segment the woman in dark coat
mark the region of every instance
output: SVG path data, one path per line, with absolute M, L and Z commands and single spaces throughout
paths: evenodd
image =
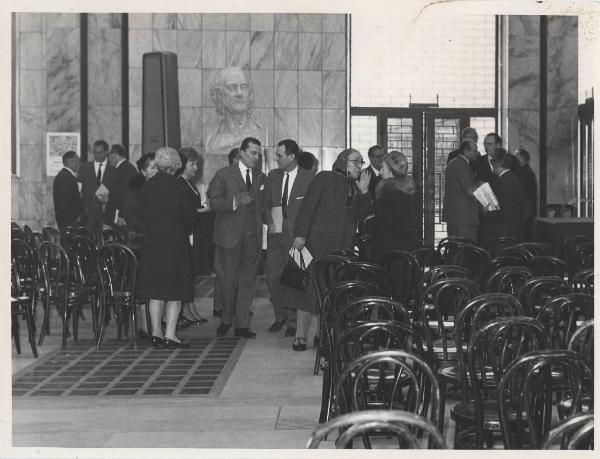
M 139 278 L 141 294 L 148 299 L 152 325 L 152 342 L 156 347 L 163 346 L 170 348 L 188 347 L 176 337 L 176 327 L 182 301 L 193 301 L 194 292 L 189 234 L 192 232 L 196 216 L 196 211 L 185 189 L 185 184 L 172 175 L 181 167 L 181 160 L 176 150 L 164 146 L 156 152 L 155 161 L 158 173 L 142 187 L 140 199 L 141 213 L 146 241 L 142 250 Z M 163 338 L 161 323 L 166 304 L 166 330 Z
M 140 173 L 132 178 L 128 186 L 124 199 L 122 214 L 128 229 L 137 233 L 143 233 L 143 228 L 140 213 L 140 198 L 141 190 L 146 181 L 153 177 L 157 171 L 154 159 L 155 153 L 148 153 L 143 155 L 137 160 L 136 165 Z
M 412 178 L 407 174 L 408 164 L 406 157 L 398 151 L 391 151 L 385 155 L 381 170 L 382 179 L 375 188 L 375 215 L 373 236 L 372 257 L 374 262 L 379 262 L 385 253 L 394 250 L 399 249 L 411 252 L 419 247 L 417 236 L 416 216 L 414 197 L 415 187 Z
M 318 308 L 313 269 L 315 264 L 319 259 L 333 251 L 351 248 L 358 223 L 372 212 L 372 205 L 368 192 L 370 173 L 362 171 L 363 160 L 360 152 L 354 149 L 348 149 L 340 153 L 333 166 L 332 171 L 323 171 L 317 174 L 309 186 L 296 219 L 294 230 L 294 247 L 300 251 L 305 245 L 314 259 L 308 267 L 309 283 L 304 302 L 299 308 L 297 318 L 296 338 L 294 342 L 294 350 L 305 350 L 308 331 L 312 317 L 319 313 Z

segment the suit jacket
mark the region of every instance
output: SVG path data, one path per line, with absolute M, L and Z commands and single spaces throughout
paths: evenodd
M 56 176 L 53 182 L 53 197 L 56 221 L 58 226 L 61 231 L 65 230 L 67 226 L 77 227 L 80 218 L 83 214 L 83 205 L 76 178 L 69 170 L 63 168 Z
M 207 193 L 211 209 L 216 211 L 216 216 L 213 234 L 213 241 L 215 245 L 226 248 L 234 248 L 241 239 L 245 229 L 246 217 L 249 211 L 254 212 L 254 221 L 257 238 L 257 251 L 262 247 L 262 204 L 265 182 L 265 175 L 261 172 L 252 170 L 252 182 L 251 195 L 255 198 L 252 204 L 245 206 L 238 206 L 234 211 L 233 202 L 235 194 L 247 191 L 245 183 L 237 163 L 220 169 L 216 173 L 209 186 Z
M 288 196 L 287 218 L 284 218 L 281 237 L 284 237 L 284 244 L 291 247 L 294 237 L 294 225 L 301 205 L 309 185 L 314 177 L 314 174 L 308 170 L 298 166 L 297 170 L 297 174 Z M 282 169 L 274 169 L 269 174 L 266 181 L 264 198 L 263 203 L 263 215 L 264 220 L 268 225 L 273 223 L 271 212 L 271 208 L 281 206 L 282 192 L 284 184 L 285 171 Z M 268 234 L 268 238 L 272 238 L 276 234 Z
M 478 202 L 472 193 L 475 186 L 475 179 L 469 164 L 462 156 L 458 156 L 451 161 L 447 166 L 445 172 L 445 189 L 443 207 L 442 220 L 451 225 L 462 226 L 475 226 L 479 225 L 479 215 Z
M 81 164 L 78 176 L 78 181 L 82 183 L 82 188 L 81 192 L 83 201 L 83 205 L 88 218 L 95 218 L 96 221 L 103 222 L 103 214 L 102 203 L 96 198 L 95 193 L 98 187 L 96 179 L 96 173 L 94 169 L 94 160 Z M 114 167 L 110 166 L 106 159 L 102 179 L 102 183 L 110 190 L 112 186 L 112 181 L 115 171 Z
M 497 178 L 492 169 L 489 162 L 487 153 L 484 155 L 479 155 L 475 161 L 476 179 L 478 181 L 486 181 L 492 184 Z
M 125 159 L 116 169 L 113 178 L 107 203 L 105 208 L 104 217 L 105 223 L 114 226 L 116 226 L 114 222 L 117 210 L 119 211 L 119 216 L 122 216 L 123 205 L 128 187 L 132 179 L 138 174 L 137 169 Z
M 370 166 L 366 169 L 371 171 L 371 176 L 369 184 L 369 193 L 373 202 L 376 198 L 375 193 L 375 189 L 377 185 L 382 179 L 380 175 L 376 175 L 375 170 L 372 166 Z
M 522 166 L 517 166 L 515 173 L 521 180 L 525 193 L 529 200 L 531 208 L 531 213 L 532 217 L 537 215 L 537 180 L 535 174 L 531 168 L 529 164 L 526 164 Z
M 531 207 L 520 180 L 513 172 L 509 170 L 497 179 L 494 188 L 494 192 L 498 200 L 500 209 L 496 211 L 491 211 L 484 214 L 481 224 L 480 241 L 483 244 L 490 242 L 496 238 L 505 236 L 509 237 L 513 237 L 520 241 L 524 236 L 525 225 L 531 214 Z

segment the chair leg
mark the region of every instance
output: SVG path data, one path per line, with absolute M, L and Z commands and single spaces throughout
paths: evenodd
M 319 417 L 319 423 L 326 423 L 330 417 L 331 403 L 331 386 L 332 382 L 330 376 L 330 368 L 326 368 L 323 373 L 322 396 L 321 405 L 321 409 Z
M 32 352 L 35 358 L 38 358 L 38 354 L 37 349 L 35 337 L 35 324 L 33 314 L 33 304 L 28 304 L 26 311 L 26 316 L 29 342 L 32 350 Z
M 14 339 L 17 352 L 17 354 L 21 354 L 21 350 L 19 332 L 18 316 L 12 315 L 11 320 L 11 333 Z
M 98 327 L 97 312 L 98 314 L 97 307 L 97 300 L 98 296 L 96 294 L 92 294 L 90 298 L 90 304 L 92 315 L 92 326 L 94 335 L 94 339 L 97 340 L 98 336 Z
M 49 322 L 50 300 L 46 293 L 44 300 L 44 312 L 41 330 L 40 331 L 40 336 L 38 342 L 38 346 L 41 346 L 44 340 L 46 334 L 50 334 Z
M 73 330 L 73 336 L 74 342 L 78 343 L 78 326 L 79 320 L 81 316 L 81 304 L 78 304 L 73 306 L 72 316 Z
M 152 335 L 152 328 L 150 316 L 149 304 L 149 300 L 148 299 L 145 303 L 146 315 L 145 313 L 146 319 L 147 335 L 150 336 Z
M 118 340 L 121 340 L 123 332 L 123 327 L 121 315 L 120 306 L 117 302 L 114 302 L 113 304 L 115 315 L 115 320 L 117 327 L 117 336 Z
M 65 299 L 63 306 L 62 317 L 62 323 L 63 327 L 62 332 L 62 351 L 65 351 L 67 346 L 68 321 L 68 300 Z
M 105 313 L 105 303 L 106 303 L 104 295 L 99 295 L 98 299 L 99 309 L 98 317 L 99 319 L 99 327 L 97 341 L 97 346 L 96 344 L 97 349 L 100 349 L 102 342 L 105 324 L 105 319 L 104 321 Z
M 131 319 L 132 339 L 133 347 L 136 351 L 137 349 L 137 330 L 136 309 L 135 297 L 136 296 L 132 295 L 131 300 L 132 301 L 131 308 Z

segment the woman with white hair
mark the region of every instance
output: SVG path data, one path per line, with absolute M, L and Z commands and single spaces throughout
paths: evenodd
M 181 348 L 189 347 L 176 337 L 176 327 L 182 301 L 192 301 L 194 294 L 191 253 L 189 234 L 193 231 L 196 215 L 196 211 L 182 181 L 174 177 L 174 173 L 181 167 L 181 160 L 177 151 L 167 146 L 156 151 L 155 162 L 158 171 L 143 187 L 140 198 L 141 214 L 146 239 L 141 256 L 139 279 L 141 294 L 148 299 L 152 326 L 152 343 L 154 347 Z M 161 324 L 164 312 L 166 317 L 166 329 L 163 337 Z

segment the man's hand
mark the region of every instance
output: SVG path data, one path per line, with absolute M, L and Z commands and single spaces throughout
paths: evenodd
M 293 246 L 296 250 L 300 251 L 304 248 L 306 241 L 307 240 L 303 237 L 297 237 L 294 239 Z
M 235 200 L 238 207 L 245 206 L 253 202 L 255 200 L 254 199 L 249 192 L 242 192 L 234 195 L 235 199 Z
M 125 220 L 123 218 L 119 217 L 118 217 L 116 221 L 117 226 L 125 226 L 126 224 Z
M 273 234 L 276 233 L 276 227 L 275 223 L 272 223 L 268 224 L 268 232 L 269 234 Z
M 368 169 L 364 169 L 361 173 L 359 180 L 356 181 L 359 191 L 362 194 L 366 194 L 368 191 L 370 181 L 371 177 L 371 173 Z

